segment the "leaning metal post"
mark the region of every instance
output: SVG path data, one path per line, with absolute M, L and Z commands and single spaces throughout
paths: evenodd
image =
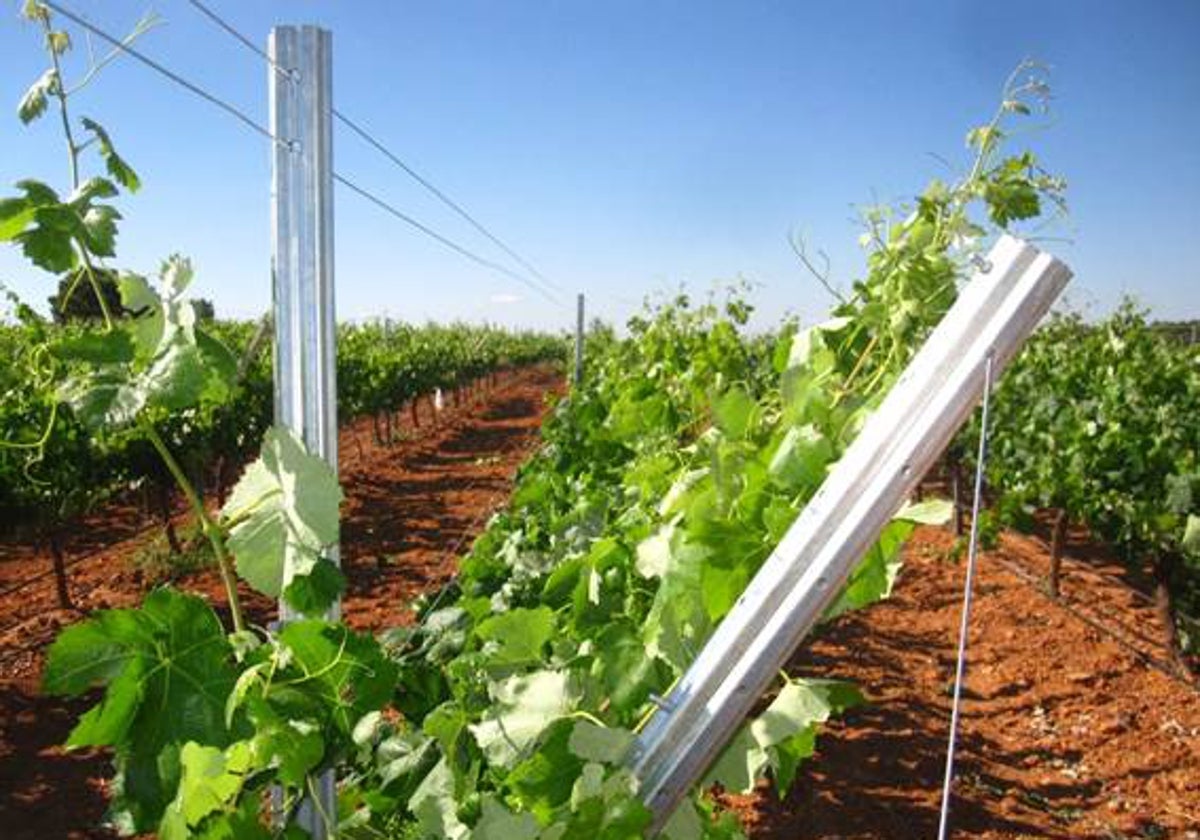
M 639 736 L 629 762 L 639 785 L 639 794 L 654 816 L 651 832 L 661 830 L 681 800 L 722 751 L 792 653 L 840 591 L 852 569 L 946 445 L 980 397 L 983 367 L 994 363 L 997 377 L 1066 285 L 1071 273 L 1062 263 L 1019 240 L 1004 236 L 954 304 L 836 465 Z
M 274 356 L 275 422 L 296 432 L 308 449 L 337 470 L 336 351 L 334 291 L 332 143 L 332 39 L 329 31 L 312 26 L 280 26 L 272 29 L 268 43 L 270 128 L 274 136 L 271 198 L 272 220 L 272 261 L 275 352 Z M 336 814 L 335 778 L 331 770 L 312 780 L 313 793 L 300 807 L 295 820 L 317 840 L 331 835 Z M 281 622 L 296 617 L 281 598 L 279 606 Z M 284 569 L 285 584 L 291 577 L 292 558 L 287 557 Z M 338 546 L 329 548 L 329 560 L 339 563 Z M 335 603 L 328 617 L 336 620 L 341 610 Z

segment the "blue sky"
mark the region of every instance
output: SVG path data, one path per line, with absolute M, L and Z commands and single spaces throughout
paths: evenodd
M 789 311 L 817 319 L 830 302 L 789 250 L 788 233 L 796 229 L 830 255 L 834 279 L 845 286 L 862 271 L 855 206 L 912 197 L 929 179 L 966 160 L 962 136 L 994 110 L 1002 80 L 1021 58 L 1031 56 L 1053 65 L 1054 109 L 1050 125 L 1016 139 L 1069 181 L 1070 219 L 1055 232 L 1074 241 L 1046 244 L 1076 269 L 1070 301 L 1096 315 L 1126 293 L 1133 293 L 1160 318 L 1200 318 L 1200 3 L 1184 0 L 971 3 L 967 2 L 297 2 L 207 2 L 259 44 L 274 23 L 321 23 L 334 31 L 335 97 L 339 107 L 470 210 L 563 288 L 588 294 L 590 312 L 622 321 L 646 294 L 684 284 L 698 293 L 739 276 L 753 282 L 762 325 Z M 127 59 L 114 64 L 78 98 L 75 113 L 100 119 L 146 183 L 142 192 L 124 202 L 119 264 L 148 273 L 170 252 L 188 253 L 196 262 L 198 288 L 223 314 L 250 316 L 269 306 L 269 150 L 266 142 L 223 114 Z M 335 204 L 339 316 L 457 319 L 564 328 L 572 313 L 420 236 L 343 189 Z M 266 122 L 267 68 L 182 0 L 157 0 L 152 7 L 166 22 L 139 42 L 142 50 Z M 18 21 L 16 0 L 0 0 L 0 145 L 0 183 L 33 176 L 64 186 L 68 170 L 55 119 L 21 126 L 14 105 L 45 64 L 35 29 Z M 505 256 L 358 139 L 341 129 L 335 135 L 335 168 L 442 232 L 493 259 Z M 125 31 L 146 9 L 145 0 L 61 0 L 105 28 Z M 7 248 L 0 250 L 0 278 L 32 300 L 42 301 L 53 283 Z M 80 37 L 73 65 L 78 73 L 85 51 Z

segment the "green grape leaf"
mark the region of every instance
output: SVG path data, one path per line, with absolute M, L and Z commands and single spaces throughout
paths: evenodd
M 164 329 L 164 319 L 160 297 L 146 277 L 131 273 L 123 273 L 118 280 L 118 287 L 123 309 L 134 316 L 133 331 L 137 339 L 140 352 L 147 358 L 151 357 L 158 346 Z
M 294 825 L 289 826 L 280 833 L 276 833 L 263 823 L 262 802 L 258 796 L 244 795 L 237 804 L 210 814 L 204 819 L 200 828 L 182 835 L 171 835 L 204 840 L 307 840 L 309 835 Z M 160 833 L 159 840 L 166 840 L 166 836 Z
M 442 757 L 435 742 L 421 733 L 412 731 L 399 733 L 381 741 L 376 751 L 376 757 L 381 787 L 388 788 L 389 795 L 394 795 L 400 798 L 410 798 L 420 783 Z M 448 751 L 445 755 L 454 755 Z
M 115 243 L 117 231 L 116 220 L 121 219 L 121 214 L 114 208 L 108 205 L 95 205 L 88 208 L 82 218 L 82 227 L 86 244 L 93 255 L 104 257 L 111 257 L 115 255 Z
M 492 795 L 484 795 L 481 800 L 481 815 L 470 834 L 471 840 L 536 840 L 540 833 L 540 827 L 537 821 L 531 814 L 526 813 L 514 814 Z
M 326 751 L 326 743 L 319 726 L 311 721 L 284 718 L 268 711 L 266 703 L 254 702 L 252 706 L 251 717 L 255 726 L 255 734 L 251 742 L 258 765 L 274 767 L 279 781 L 294 788 L 303 788 L 309 773 L 317 767 Z
M 659 515 L 665 517 L 673 515 L 686 506 L 690 495 L 695 488 L 703 486 L 702 481 L 711 474 L 711 469 L 707 467 L 684 471 L 671 485 L 663 496 L 658 508 Z M 647 577 L 657 575 L 646 574 Z
M 698 651 L 699 645 L 712 628 L 704 604 L 702 583 L 703 567 L 712 555 L 708 547 L 685 541 L 672 552 L 669 566 L 663 574 L 653 602 L 644 622 L 643 636 L 648 654 L 663 659 L 680 672 L 688 666 Z
M 99 198 L 109 198 L 117 195 L 118 191 L 115 185 L 107 179 L 99 176 L 93 176 L 85 181 L 75 188 L 63 203 L 78 212 L 84 212 L 91 205 L 93 200 Z
M 1187 514 L 1193 507 L 1197 488 L 1200 488 L 1200 474 L 1174 474 L 1166 477 L 1165 482 L 1166 497 L 1164 505 L 1169 512 L 1181 515 Z
M 652 814 L 637 798 L 635 781 L 628 770 L 618 770 L 605 778 L 604 768 L 597 764 L 586 765 L 576 784 L 571 797 L 571 813 L 566 822 L 565 837 L 636 838 L 643 837 L 645 830 L 652 820 Z
M 130 648 L 150 639 L 145 633 L 145 621 L 136 610 L 101 610 L 86 621 L 73 625 L 59 635 L 50 650 L 44 675 L 44 688 L 48 693 L 76 696 L 99 684 L 110 682 L 121 674 L 136 656 L 136 650 Z
M 78 266 L 78 257 L 73 245 L 73 235 L 78 231 L 80 223 L 77 215 L 65 205 L 43 205 L 36 208 L 33 216 L 34 224 L 12 238 L 21 244 L 24 255 L 37 266 L 53 273 L 67 273 Z
M 232 726 L 236 712 L 246 701 L 252 690 L 263 685 L 265 680 L 264 676 L 270 672 L 274 665 L 273 661 L 267 660 L 255 663 L 240 673 L 226 701 L 224 713 L 227 728 Z M 235 634 L 230 634 L 231 647 L 236 651 Z M 247 633 L 250 631 L 241 631 Z
M 321 557 L 312 566 L 306 574 L 295 576 L 284 589 L 282 595 L 286 603 L 301 614 L 315 616 L 323 613 L 345 592 L 346 580 L 339 567 L 327 558 Z
M 493 704 L 486 717 L 478 723 L 468 727 L 491 764 L 511 768 L 551 722 L 571 712 L 578 701 L 579 693 L 570 674 L 562 671 L 538 671 L 529 674 L 513 676 L 503 680 L 490 682 L 488 688 Z
M 569 750 L 569 739 L 573 730 L 574 720 L 561 718 L 549 725 L 538 738 L 532 753 L 513 767 L 506 776 L 506 787 L 513 792 L 513 804 L 530 813 L 543 823 L 551 822 L 556 808 L 569 801 L 577 777 L 585 764 Z
M 51 348 L 55 356 L 66 361 L 79 361 L 97 365 L 112 364 L 125 364 L 133 361 L 136 348 L 131 334 L 125 329 L 119 327 L 110 331 L 92 331 L 63 334 Z
M 70 734 L 68 745 L 120 744 L 128 735 L 138 712 L 142 688 L 148 669 L 143 660 L 131 660 L 123 670 L 109 681 L 104 695 L 99 704 L 83 714 Z
M 320 702 L 326 716 L 348 740 L 355 724 L 366 713 L 380 709 L 390 700 L 397 681 L 397 666 L 385 657 L 378 643 L 370 636 L 353 632 L 343 625 L 316 620 L 301 620 L 287 623 L 278 634 L 279 643 L 291 652 L 290 668 L 299 672 L 297 685 Z
M 409 810 L 415 815 L 426 836 L 459 840 L 468 836 L 470 830 L 458 817 L 453 773 L 444 757 L 428 774 L 413 794 L 408 803 Z
M 118 765 L 127 776 L 119 806 L 129 807 L 140 830 L 152 829 L 175 794 L 179 766 L 171 760 L 171 751 L 190 741 L 221 747 L 230 741 L 224 718 L 225 703 L 234 683 L 231 648 L 216 615 L 203 599 L 162 588 L 150 594 L 140 609 L 107 610 L 62 632 L 50 649 L 43 684 L 48 693 L 76 696 L 97 685 L 108 686 L 103 701 L 85 714 L 67 740 L 67 747 L 112 746 L 117 749 Z
M 548 575 L 541 594 L 541 601 L 550 607 L 558 608 L 570 601 L 573 593 L 579 583 L 582 574 L 590 569 L 585 556 L 577 556 L 564 561 Z
M 705 836 L 703 823 L 695 805 L 690 798 L 685 798 L 670 816 L 662 830 L 662 836 L 669 840 L 701 840 Z
M 141 182 L 135 171 L 117 153 L 106 130 L 96 122 L 85 116 L 81 121 L 83 127 L 94 135 L 98 143 L 100 154 L 105 163 L 108 173 L 120 184 L 132 192 L 137 192 L 141 186 Z
M 111 359 L 68 377 L 58 388 L 58 398 L 72 407 L 76 417 L 90 429 L 131 425 L 144 409 L 156 407 L 175 412 L 206 401 L 216 403 L 225 400 L 232 389 L 237 365 L 231 353 L 218 341 L 195 327 L 195 309 L 182 295 L 193 274 L 189 261 L 176 256 L 164 262 L 160 275 L 160 294 L 141 276 L 126 274 L 118 282 L 123 308 L 135 315 L 131 322 L 124 323 L 117 332 L 130 338 L 136 351 L 130 358 L 124 338 L 112 339 Z
M 796 520 L 798 513 L 798 507 L 787 498 L 782 496 L 773 496 L 763 511 L 763 523 L 766 527 L 769 535 L 769 542 L 774 545 L 780 541 Z
M 751 427 L 751 423 L 757 404 L 744 388 L 734 387 L 724 394 L 713 404 L 713 412 L 717 425 L 731 439 L 742 439 Z
M 895 514 L 894 519 L 919 524 L 938 526 L 948 524 L 953 514 L 953 504 L 950 500 L 934 498 L 918 502 L 908 502 Z
M 69 33 L 62 30 L 55 30 L 47 33 L 46 38 L 46 44 L 53 53 L 61 56 L 71 49 L 72 43 Z
M 195 836 L 196 831 L 210 815 L 230 809 L 240 794 L 247 775 L 254 766 L 254 752 L 249 742 L 239 741 L 224 750 L 191 742 L 185 743 L 180 753 L 181 778 L 175 797 L 164 814 L 157 833 L 161 840 L 184 840 Z
M 813 424 L 788 429 L 771 457 L 768 470 L 773 479 L 790 492 L 815 489 L 823 481 L 827 467 L 834 454 L 833 445 Z
M 61 202 L 55 190 L 46 184 L 35 179 L 24 179 L 16 182 L 16 187 L 25 193 L 25 202 L 32 207 L 41 207 L 51 205 L 57 205 Z
M 1007 158 L 988 174 L 984 181 L 982 194 L 987 206 L 989 216 L 996 225 L 1004 228 L 1012 222 L 1035 217 L 1041 213 L 1039 188 L 1029 177 L 1035 163 L 1031 155 L 1026 154 L 1015 157 Z
M 845 317 L 836 317 L 796 333 L 791 344 L 785 369 L 808 368 L 823 374 L 832 369 L 834 361 L 829 345 L 827 334 L 835 333 L 846 327 L 851 321 Z
M 809 748 L 817 725 L 826 722 L 830 716 L 863 701 L 861 695 L 849 684 L 829 680 L 801 679 L 788 682 L 763 713 L 742 728 L 709 771 L 702 786 L 720 783 L 729 790 L 748 792 L 769 766 L 777 773 L 787 772 L 789 784 L 797 763 L 810 755 L 812 750 L 797 749 L 797 741 Z
M 329 546 L 337 543 L 339 528 L 338 513 L 342 492 L 335 473 L 324 460 L 308 453 L 301 441 L 287 429 L 273 426 L 264 437 L 260 457 L 249 465 L 224 506 L 221 514 L 230 526 L 228 546 L 235 556 L 239 574 L 258 591 L 276 598 L 296 578 L 311 574 Z M 293 593 L 302 599 L 329 589 L 319 585 L 304 593 Z
M 201 394 L 201 402 L 224 403 L 233 392 L 238 375 L 238 360 L 234 353 L 222 342 L 205 329 L 194 327 L 193 331 L 200 358 L 207 374 Z
M 576 723 L 571 735 L 569 745 L 572 752 L 585 761 L 616 765 L 622 764 L 636 739 L 634 733 L 624 729 L 600 726 L 590 721 L 582 720 Z
M 650 691 L 663 692 L 671 677 L 668 666 L 648 652 L 641 635 L 641 629 L 629 619 L 607 622 L 595 639 L 596 648 L 604 653 L 594 659 L 590 671 L 592 678 L 598 681 L 611 707 L 617 712 L 631 714 L 641 706 Z
M 43 115 L 47 108 L 49 95 L 53 95 L 58 82 L 58 75 L 56 69 L 50 68 L 45 71 L 24 93 L 18 105 L 18 117 L 24 124 L 28 124 Z
M 355 723 L 351 733 L 351 739 L 355 746 L 361 748 L 369 747 L 375 743 L 382 729 L 383 723 L 382 714 L 378 711 L 372 711 L 367 713 Z
M 542 659 L 544 649 L 555 634 L 555 623 L 553 611 L 549 607 L 541 606 L 532 609 L 520 608 L 507 611 L 487 618 L 476 627 L 476 633 L 482 639 L 492 644 L 493 649 L 487 652 L 489 661 L 496 665 L 510 666 L 539 663 Z
M 980 126 L 969 131 L 966 137 L 966 142 L 968 147 L 980 149 L 981 150 L 993 148 L 1004 136 L 1002 131 L 994 126 Z
M 164 342 L 148 367 L 132 379 L 130 387 L 137 392 L 143 404 L 149 406 L 159 406 L 170 411 L 178 411 L 195 404 L 203 391 L 210 372 L 193 340 L 184 339 L 181 331 Z
M 710 620 L 715 624 L 728 612 L 746 587 L 768 553 L 769 547 L 758 534 L 747 530 L 741 521 L 698 517 L 691 524 L 688 542 L 708 548 L 708 556 L 701 569 L 701 597 L 704 608 Z
M 1200 516 L 1192 514 L 1187 517 L 1184 533 L 1180 541 L 1181 547 L 1185 553 L 1195 558 L 1200 558 Z
M 636 549 L 636 560 L 635 567 L 640 575 L 645 578 L 662 578 L 671 567 L 672 543 L 681 516 L 677 516 L 639 543 Z
M 13 239 L 23 232 L 34 219 L 37 208 L 23 198 L 8 198 L 0 200 L 0 241 L 8 241 Z
M 850 610 L 866 606 L 890 595 L 901 565 L 900 552 L 915 526 L 911 521 L 893 519 L 883 529 L 877 542 L 870 548 L 851 574 L 850 579 L 836 601 L 828 609 L 822 620 L 827 621 Z
M 123 368 L 118 365 L 101 365 L 85 374 L 71 376 L 60 385 L 57 391 L 57 399 L 71 406 L 76 418 L 93 431 L 111 425 L 119 427 L 131 424 L 145 405 L 145 394 L 138 389 L 130 386 Z
M 444 754 L 451 755 L 456 752 L 459 741 L 466 729 L 468 721 L 468 717 L 457 704 L 451 701 L 438 706 L 427 715 L 422 723 L 422 731 L 437 742 Z

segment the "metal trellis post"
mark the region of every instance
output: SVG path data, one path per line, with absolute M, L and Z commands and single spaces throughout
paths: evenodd
M 642 800 L 654 814 L 653 830 L 661 829 L 686 793 L 715 760 L 792 653 L 836 597 L 858 561 L 953 436 L 979 398 L 985 365 L 992 364 L 998 376 L 1072 276 L 1065 265 L 1022 241 L 1004 236 L 841 458 L 688 669 L 661 704 L 636 742 L 630 761 Z
M 268 44 L 269 68 L 270 131 L 279 141 L 273 147 L 271 198 L 272 218 L 272 259 L 275 353 L 274 358 L 275 422 L 294 431 L 310 450 L 337 471 L 337 438 L 333 228 L 332 107 L 332 40 L 330 31 L 312 26 L 281 26 L 272 28 Z M 330 835 L 336 813 L 335 780 L 332 772 L 325 772 L 312 783 L 313 794 L 297 809 L 296 822 L 318 840 Z M 281 622 L 295 617 L 281 598 L 279 606 Z M 336 544 L 327 555 L 335 564 L 340 561 Z M 284 581 L 290 578 L 291 558 L 285 558 Z M 341 609 L 335 604 L 328 617 L 336 619 Z
M 579 385 L 582 380 L 583 371 L 584 315 L 585 302 L 583 293 L 578 293 L 577 298 L 577 311 L 574 352 L 574 384 Z

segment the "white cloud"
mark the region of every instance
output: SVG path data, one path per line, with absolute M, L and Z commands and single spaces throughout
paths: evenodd
M 489 300 L 492 304 L 501 305 L 510 305 L 520 302 L 523 298 L 519 295 L 511 293 L 498 293 L 490 296 Z

